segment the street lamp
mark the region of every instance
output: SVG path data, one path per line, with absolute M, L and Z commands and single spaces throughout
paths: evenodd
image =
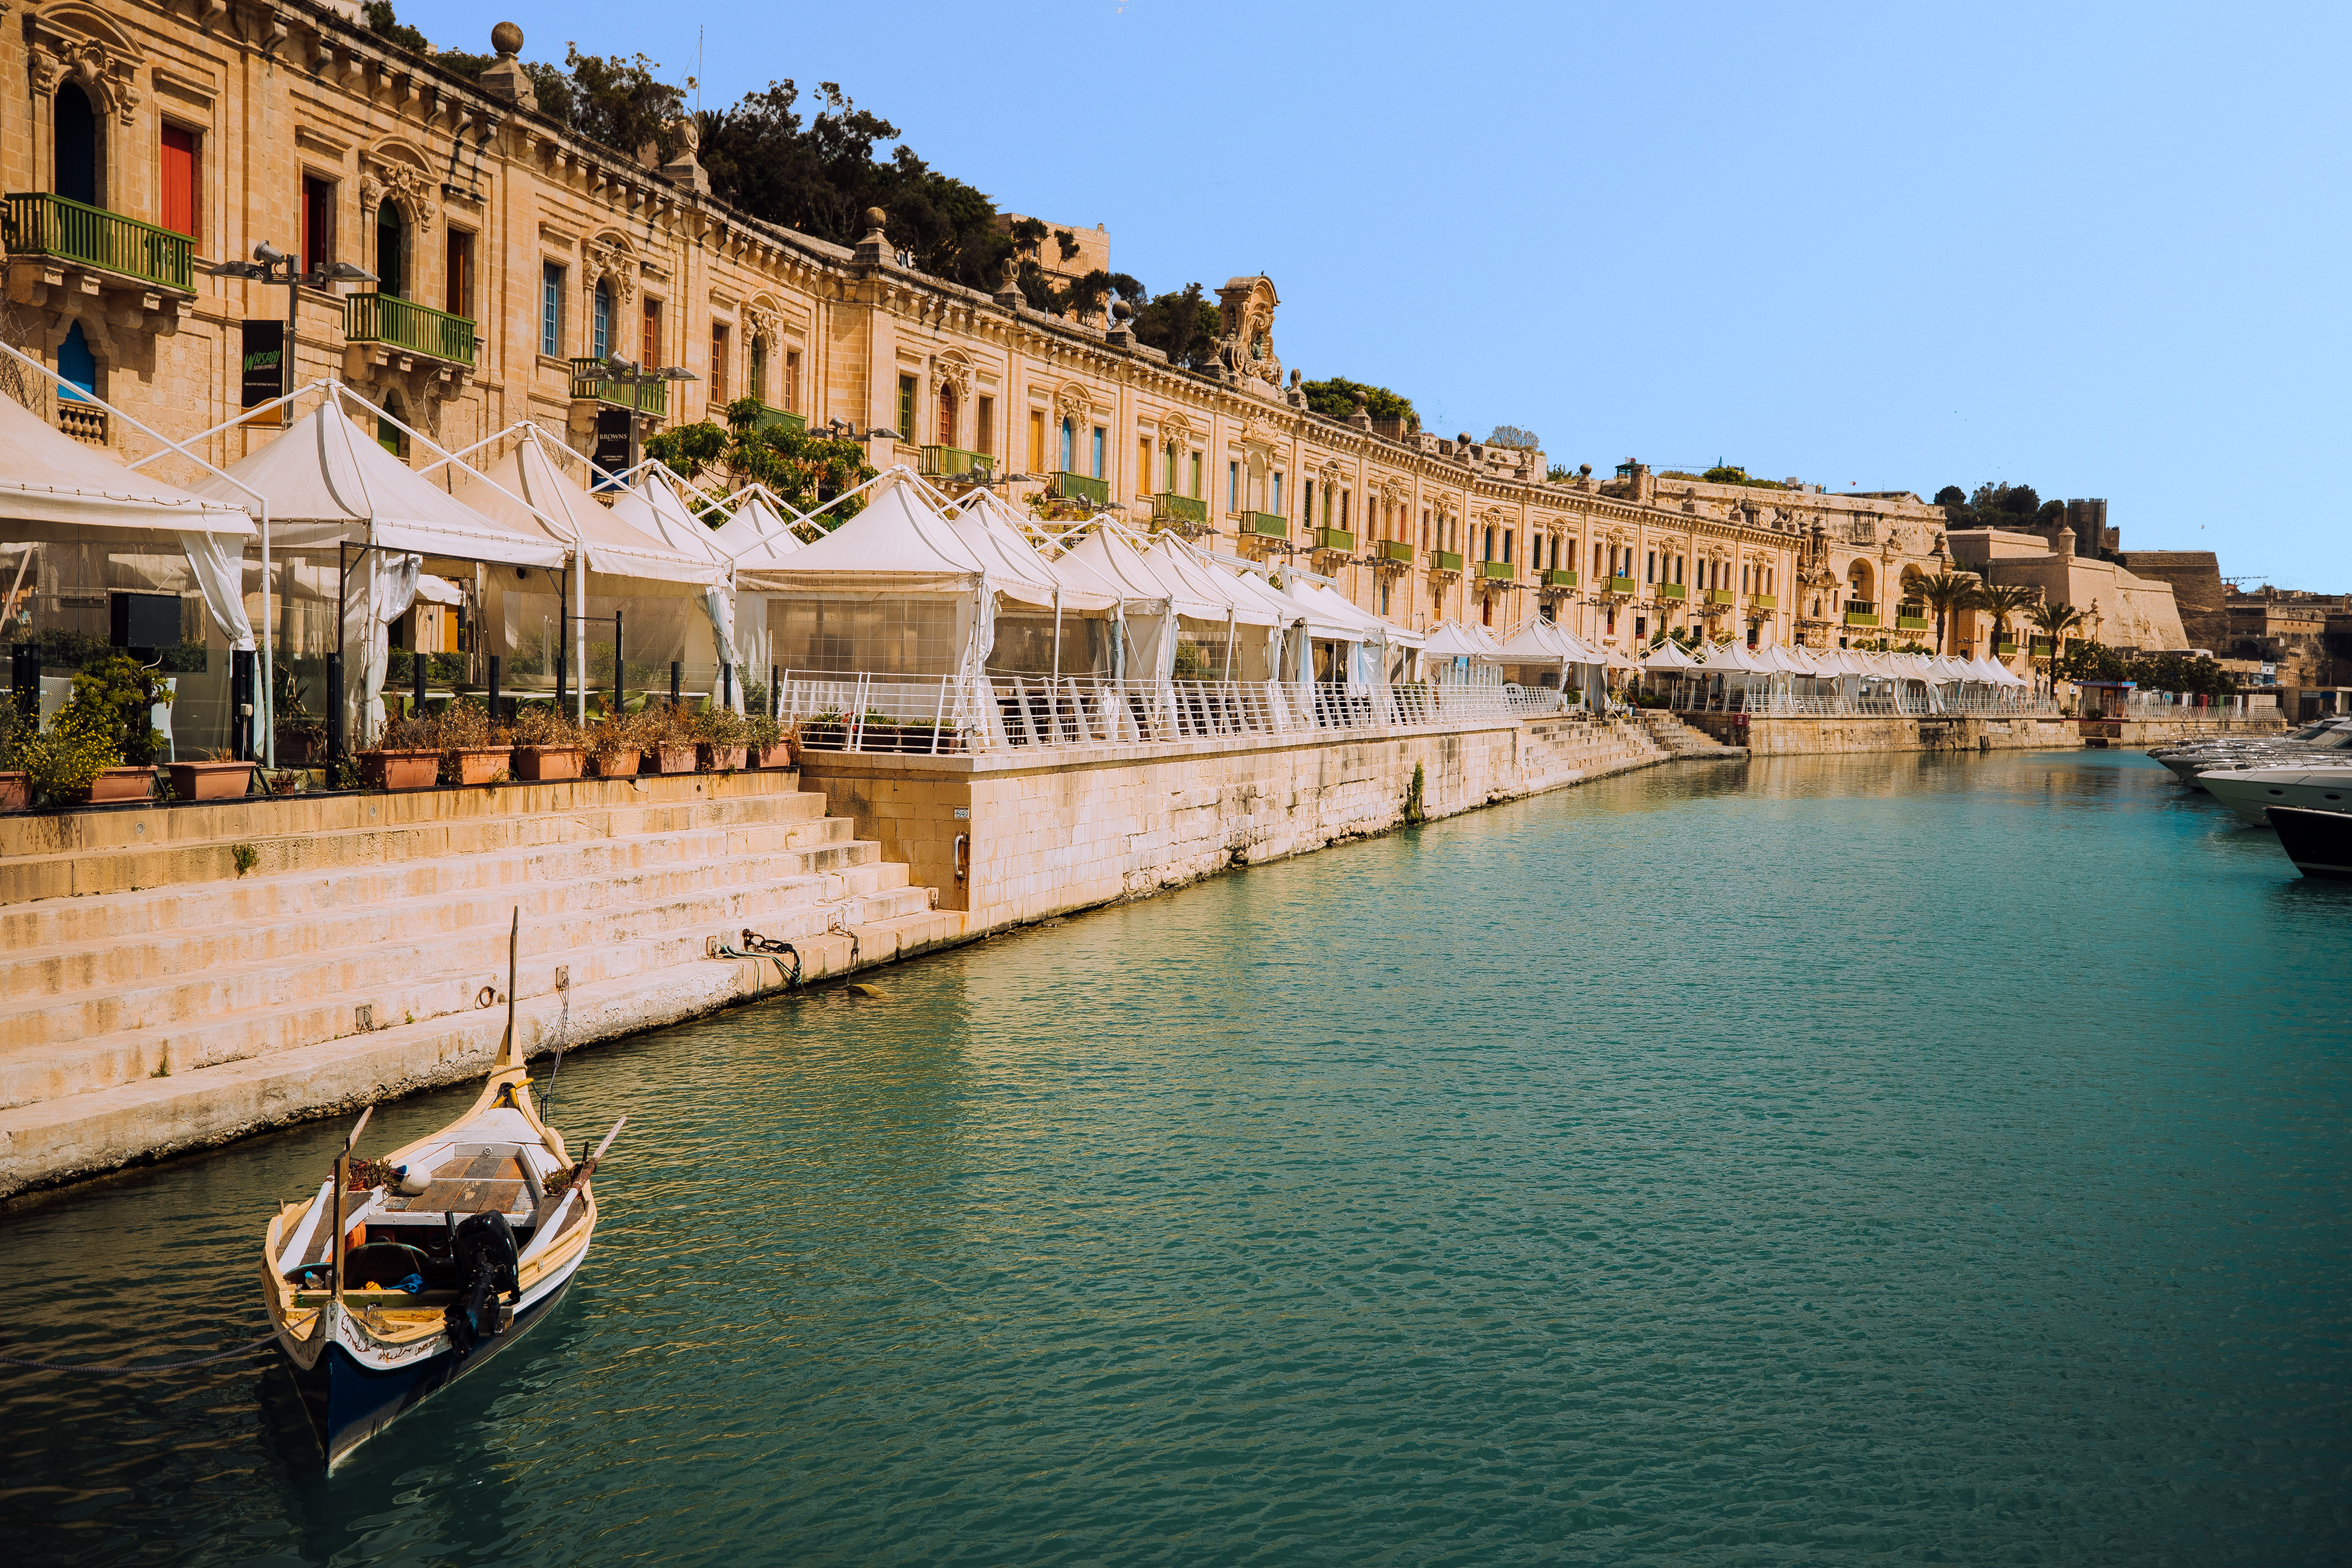
M 694 382 L 699 378 L 683 366 L 646 368 L 614 353 L 607 355 L 598 367 L 597 380 L 635 388 L 673 382 Z M 625 468 L 633 469 L 639 460 L 639 421 L 646 416 L 638 398 L 632 396 L 630 406 L 628 458 Z
M 352 263 L 341 261 L 317 266 L 306 273 L 298 269 L 298 258 L 279 251 L 266 239 L 254 247 L 252 261 L 224 260 L 205 268 L 211 276 L 237 278 L 289 288 L 286 337 L 281 348 L 281 395 L 293 391 L 293 356 L 299 300 L 298 285 L 322 289 L 336 282 L 379 282 L 377 275 Z

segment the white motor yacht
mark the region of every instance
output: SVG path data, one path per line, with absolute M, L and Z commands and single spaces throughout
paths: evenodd
M 2352 762 L 2324 766 L 2273 766 L 2214 772 L 2201 777 L 2205 789 L 2245 821 L 2256 826 L 2267 826 L 2266 811 L 2273 805 L 2352 814 Z
M 2311 759 L 2326 764 L 2340 754 L 2352 757 L 2352 720 L 2332 719 L 2308 726 L 2289 736 L 2225 740 L 2153 750 L 2148 753 L 2191 788 L 2205 788 L 2200 776 L 2218 770 L 2269 765 L 2289 765 Z

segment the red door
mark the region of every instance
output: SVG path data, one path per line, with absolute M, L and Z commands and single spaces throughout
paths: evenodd
M 161 162 L 162 184 L 162 226 L 192 237 L 196 236 L 198 215 L 197 154 L 196 132 L 167 124 L 162 130 Z

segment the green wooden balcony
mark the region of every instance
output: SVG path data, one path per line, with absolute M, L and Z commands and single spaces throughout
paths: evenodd
M 2036 637 L 2031 639 L 2031 657 L 2039 658 L 2049 658 L 2053 653 L 2052 639 L 2044 637 Z
M 1913 631 L 1924 631 L 1931 629 L 1931 621 L 1927 616 L 1908 614 L 1898 611 L 1895 620 L 1896 629 Z
M 1481 575 L 1485 580 L 1509 582 L 1516 578 L 1516 566 L 1510 563 L 1492 560 L 1481 563 Z
M 1055 499 L 1084 501 L 1099 506 L 1107 506 L 1110 500 L 1110 486 L 1108 480 L 1067 471 L 1058 471 L 1049 476 L 1048 495 Z
M 49 193 L 9 193 L 0 221 L 0 237 L 10 255 L 45 256 L 153 285 L 193 293 L 193 237 Z
M 1755 592 L 1748 596 L 1751 608 L 1767 611 L 1778 610 L 1778 595 Z
M 1843 615 L 1843 624 L 1850 627 L 1874 628 L 1879 626 L 1879 616 L 1874 613 L 1864 611 L 1856 611 L 1849 609 Z
M 1313 550 L 1319 552 L 1352 552 L 1355 547 L 1355 536 L 1351 531 L 1330 528 L 1318 528 L 1313 531 Z
M 1433 549 L 1429 552 L 1431 571 L 1460 574 L 1464 566 L 1464 560 L 1460 552 Z
M 1209 505 L 1205 500 L 1183 495 L 1170 490 L 1152 495 L 1152 519 L 1156 521 L 1205 527 L 1210 523 Z
M 1384 540 L 1377 542 L 1376 556 L 1378 560 L 1411 566 L 1415 552 L 1408 542 L 1397 540 Z
M 470 319 L 456 316 L 394 296 L 370 291 L 347 297 L 344 307 L 346 341 L 354 343 L 377 343 L 394 350 L 470 367 L 475 363 L 477 348 L 475 324 Z
M 1994 647 L 1994 657 L 2004 658 L 2014 657 L 2019 652 L 2019 645 L 2013 640 L 2003 640 L 1996 643 Z
M 1578 572 L 1571 569 L 1552 568 L 1544 572 L 1541 579 L 1543 586 L 1559 588 L 1573 588 L 1578 585 L 1580 579 Z
M 781 428 L 796 435 L 805 435 L 807 428 L 806 417 L 799 414 L 761 405 L 752 423 L 752 430 L 756 433 Z
M 1629 576 L 1622 576 L 1612 575 L 1605 580 L 1603 592 L 1630 595 L 1635 592 L 1636 583 Z
M 1702 599 L 1704 604 L 1714 606 L 1730 606 L 1736 603 L 1736 595 L 1732 590 L 1710 588 L 1703 591 Z
M 667 418 L 667 383 L 654 382 L 640 385 L 604 379 L 604 361 L 594 357 L 575 357 L 571 362 L 571 396 L 575 399 L 591 399 L 624 408 L 631 408 L 656 418 Z
M 1244 535 L 1279 539 L 1287 537 L 1287 520 L 1278 515 L 1254 511 L 1245 511 L 1238 514 L 1237 531 Z
M 951 478 L 973 472 L 992 476 L 994 458 L 991 456 L 965 449 L 941 446 L 924 446 L 920 450 L 919 471 L 924 476 Z
M 1656 585 L 1656 596 L 1662 600 L 1680 602 L 1687 598 L 1687 590 L 1685 584 L 1668 583 Z

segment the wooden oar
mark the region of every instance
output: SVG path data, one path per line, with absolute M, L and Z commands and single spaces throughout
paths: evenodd
M 581 1163 L 562 1184 L 546 1197 L 534 1219 L 534 1236 L 522 1253 L 525 1258 L 539 1251 L 551 1241 L 572 1197 L 586 1184 L 602 1155 L 611 1145 L 625 1123 L 625 1114 L 615 1124 L 588 1158 Z
M 373 1112 L 372 1104 L 364 1110 L 348 1136 L 342 1150 L 335 1161 L 332 1180 L 332 1217 L 335 1226 L 333 1241 L 331 1279 L 333 1300 L 340 1307 L 343 1289 L 343 1267 L 345 1242 L 344 1205 L 351 1157 L 358 1141 Z

